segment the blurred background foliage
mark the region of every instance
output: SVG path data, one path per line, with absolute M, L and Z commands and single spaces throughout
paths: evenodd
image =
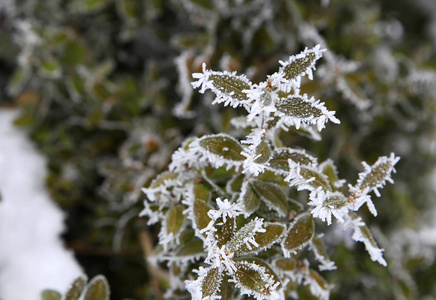
M 290 0 L 276 1 L 254 0 L 5 0 L 0 3 L 0 67 L 1 105 L 19 107 L 22 113 L 15 123 L 27 129 L 30 137 L 48 159 L 47 186 L 53 198 L 67 213 L 66 243 L 90 277 L 100 274 L 107 276 L 113 298 L 159 299 L 168 283 L 150 273 L 145 261 L 159 229 L 146 227 L 146 220 L 138 217 L 144 197 L 139 190 L 167 167 L 172 153 L 187 136 L 231 131 L 230 118 L 238 114 L 234 110 L 210 106 L 210 95 L 199 95 L 190 89 L 191 73 L 199 71 L 203 61 L 210 69 L 236 71 L 247 74 L 254 82 L 261 81 L 278 67 L 277 61 L 319 43 L 328 50 L 318 65 L 314 80 L 303 83 L 302 91 L 322 99 L 342 122 L 339 126 L 329 125 L 322 135 L 322 142 L 292 132 L 282 134 L 287 146 L 304 148 L 321 159 L 332 158 L 347 181 L 354 182 L 362 160 L 373 163 L 377 157 L 393 152 L 402 157 L 394 177 L 396 184 L 385 188 L 382 200 L 376 202 L 379 216 L 373 219 L 368 212 L 365 221 L 374 231 L 381 247 L 386 248 L 387 268 L 371 262 L 362 245 L 349 244 L 349 234 L 335 227 L 324 240 L 339 270 L 322 274 L 333 284 L 332 299 L 420 299 L 436 295 L 436 275 L 434 237 L 422 230 L 432 226 L 434 204 L 435 132 L 436 42 L 429 29 L 436 18 L 427 5 L 432 1 L 392 0 Z

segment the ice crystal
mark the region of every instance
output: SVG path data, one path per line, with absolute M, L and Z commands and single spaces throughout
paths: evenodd
M 216 201 L 217 204 L 219 209 L 217 210 L 212 210 L 208 212 L 209 217 L 213 218 L 212 219 L 212 220 L 216 220 L 221 217 L 223 218 L 223 222 L 225 223 L 226 222 L 226 218 L 234 218 L 243 213 L 243 209 L 239 203 L 232 203 L 227 199 L 222 200 L 219 198 L 217 198 Z

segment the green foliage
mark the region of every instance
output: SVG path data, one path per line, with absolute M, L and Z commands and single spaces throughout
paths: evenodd
M 379 156 L 393 151 L 402 157 L 395 176 L 396 185 L 387 187 L 381 200 L 377 201 L 378 217 L 373 219 L 366 210 L 360 213 L 368 225 L 360 231 L 376 247 L 375 239 L 384 247 L 389 269 L 362 262 L 364 248 L 346 249 L 344 241 L 325 236 L 325 254 L 316 233 L 308 245 L 314 254 L 327 259 L 330 254 L 340 270 L 320 274 L 337 287 L 330 292 L 333 299 L 423 298 L 432 293 L 427 275 L 434 250 L 416 237 L 434 200 L 434 193 L 426 183 L 435 165 L 435 156 L 426 142 L 434 140 L 434 46 L 424 33 L 428 14 L 410 1 L 244 1 L 100 0 L 50 1 L 37 0 L 26 3 L 12 1 L 2 12 L 0 54 L 1 104 L 20 106 L 22 113 L 15 123 L 28 129 L 30 136 L 48 160 L 49 172 L 47 183 L 51 195 L 67 212 L 67 242 L 87 271 L 105 273 L 111 281 L 114 298 L 152 298 L 159 294 L 150 283 L 157 278 L 161 289 L 168 287 L 170 278 L 144 271 L 140 237 L 145 229 L 158 241 L 159 226 L 147 227 L 137 215 L 142 207 L 141 187 L 161 188 L 156 198 L 166 197 L 171 204 L 164 213 L 176 215 L 166 226 L 184 241 L 177 249 L 180 256 L 200 259 L 203 248 L 202 240 L 189 231 L 190 214 L 181 213 L 180 201 L 162 187 L 178 179 L 178 172 L 165 173 L 174 151 L 187 136 L 227 138 L 228 147 L 205 142 L 211 154 L 226 158 L 230 164 L 245 161 L 239 150 L 247 145 L 240 143 L 253 124 L 246 117 L 236 120 L 233 116 L 241 112 L 209 107 L 208 95 L 201 97 L 190 90 L 191 74 L 201 71 L 203 61 L 211 70 L 228 70 L 226 76 L 213 71 L 209 78 L 223 95 L 245 102 L 250 95 L 245 91 L 262 81 L 271 70 L 283 70 L 283 79 L 291 80 L 311 69 L 316 58 L 313 53 L 279 65 L 278 60 L 317 44 L 328 50 L 318 62 L 313 82 L 302 78 L 300 96 L 284 91 L 277 106 L 282 115 L 304 117 L 321 111 L 302 98 L 305 93 L 326 101 L 326 107 L 334 110 L 342 125 L 325 128 L 319 143 L 320 135 L 313 127 L 290 128 L 289 132 L 281 132 L 269 142 L 262 141 L 253 151 L 255 164 L 264 165 L 267 172 L 255 179 L 245 180 L 245 175 L 234 175 L 233 164 L 229 170 L 208 168 L 196 176 L 192 214 L 198 230 L 204 230 L 212 220 L 207 213 L 216 208 L 216 196 L 239 200 L 246 215 L 267 218 L 273 216 L 289 225 L 304 213 L 308 197 L 292 188 L 281 179 L 291 171 L 297 171 L 313 188 L 320 187 L 331 192 L 322 208 L 340 209 L 351 199 L 341 178 L 361 189 L 368 188 L 376 193 L 387 169 L 381 164 L 356 182 L 356 173 L 361 161 L 376 162 Z M 293 261 L 294 267 L 324 286 L 302 261 L 307 258 L 314 265 L 312 256 L 303 253 Z M 221 294 L 230 295 L 234 288 L 227 275 L 222 275 Z M 311 292 L 289 282 L 286 288 L 292 295 L 307 295 Z M 266 84 L 262 103 L 267 106 L 273 102 Z M 357 282 L 363 277 L 380 284 L 369 288 Z M 107 264 L 119 260 L 124 267 L 108 269 Z M 269 128 L 281 126 L 277 117 L 267 123 Z M 189 270 L 182 269 L 177 277 L 188 278 Z M 159 211 L 158 203 L 149 203 L 150 211 Z M 243 129 L 237 133 L 229 125 L 230 121 Z M 299 170 L 290 169 L 289 160 L 301 166 Z M 246 225 L 237 220 L 233 231 Z M 277 254 L 270 248 L 263 256 Z M 233 70 L 248 76 L 232 76 Z
M 314 223 L 312 215 L 307 213 L 305 213 L 297 216 L 297 217 L 291 224 L 285 238 L 283 239 L 282 246 L 283 250 L 285 254 L 296 253 L 296 251 L 302 248 L 312 241 L 314 233 Z
M 102 275 L 96 275 L 87 285 L 87 279 L 85 276 L 77 278 L 72 284 L 68 290 L 63 297 L 59 292 L 51 290 L 44 290 L 41 294 L 42 300 L 58 300 L 62 299 L 69 300 L 76 300 L 80 299 L 87 300 L 109 300 L 110 292 L 109 286 L 106 278 Z

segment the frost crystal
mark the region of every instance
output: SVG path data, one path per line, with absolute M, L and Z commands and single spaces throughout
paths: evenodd
M 192 75 L 197 81 L 191 83 L 194 88 L 200 88 L 200 93 L 203 93 L 207 90 L 211 90 L 216 96 L 216 97 L 212 104 L 222 103 L 226 106 L 238 107 L 244 104 L 248 99 L 248 97 L 244 90 L 251 90 L 252 83 L 247 79 L 245 75 L 236 75 L 236 71 L 231 73 L 226 71 L 221 72 L 208 70 L 206 68 L 206 64 L 202 63 L 203 73 L 195 73 Z
M 232 203 L 227 199 L 222 200 L 218 198 L 217 197 L 216 202 L 219 208 L 218 210 L 209 210 L 208 214 L 211 219 L 216 220 L 222 216 L 224 224 L 226 222 L 226 218 L 234 218 L 243 213 L 243 209 L 241 205 L 238 203 Z

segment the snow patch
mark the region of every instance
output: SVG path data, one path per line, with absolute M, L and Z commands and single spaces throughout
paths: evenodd
M 0 207 L 0 299 L 15 300 L 30 299 L 40 300 L 40 294 L 43 289 L 54 289 L 63 293 L 75 278 L 81 275 L 82 271 L 73 256 L 72 252 L 66 250 L 59 237 L 64 229 L 64 216 L 60 209 L 51 201 L 44 185 L 46 174 L 45 161 L 26 138 L 24 133 L 15 128 L 12 123 L 17 114 L 16 110 L 0 110 L 0 192 L 2 196 Z

